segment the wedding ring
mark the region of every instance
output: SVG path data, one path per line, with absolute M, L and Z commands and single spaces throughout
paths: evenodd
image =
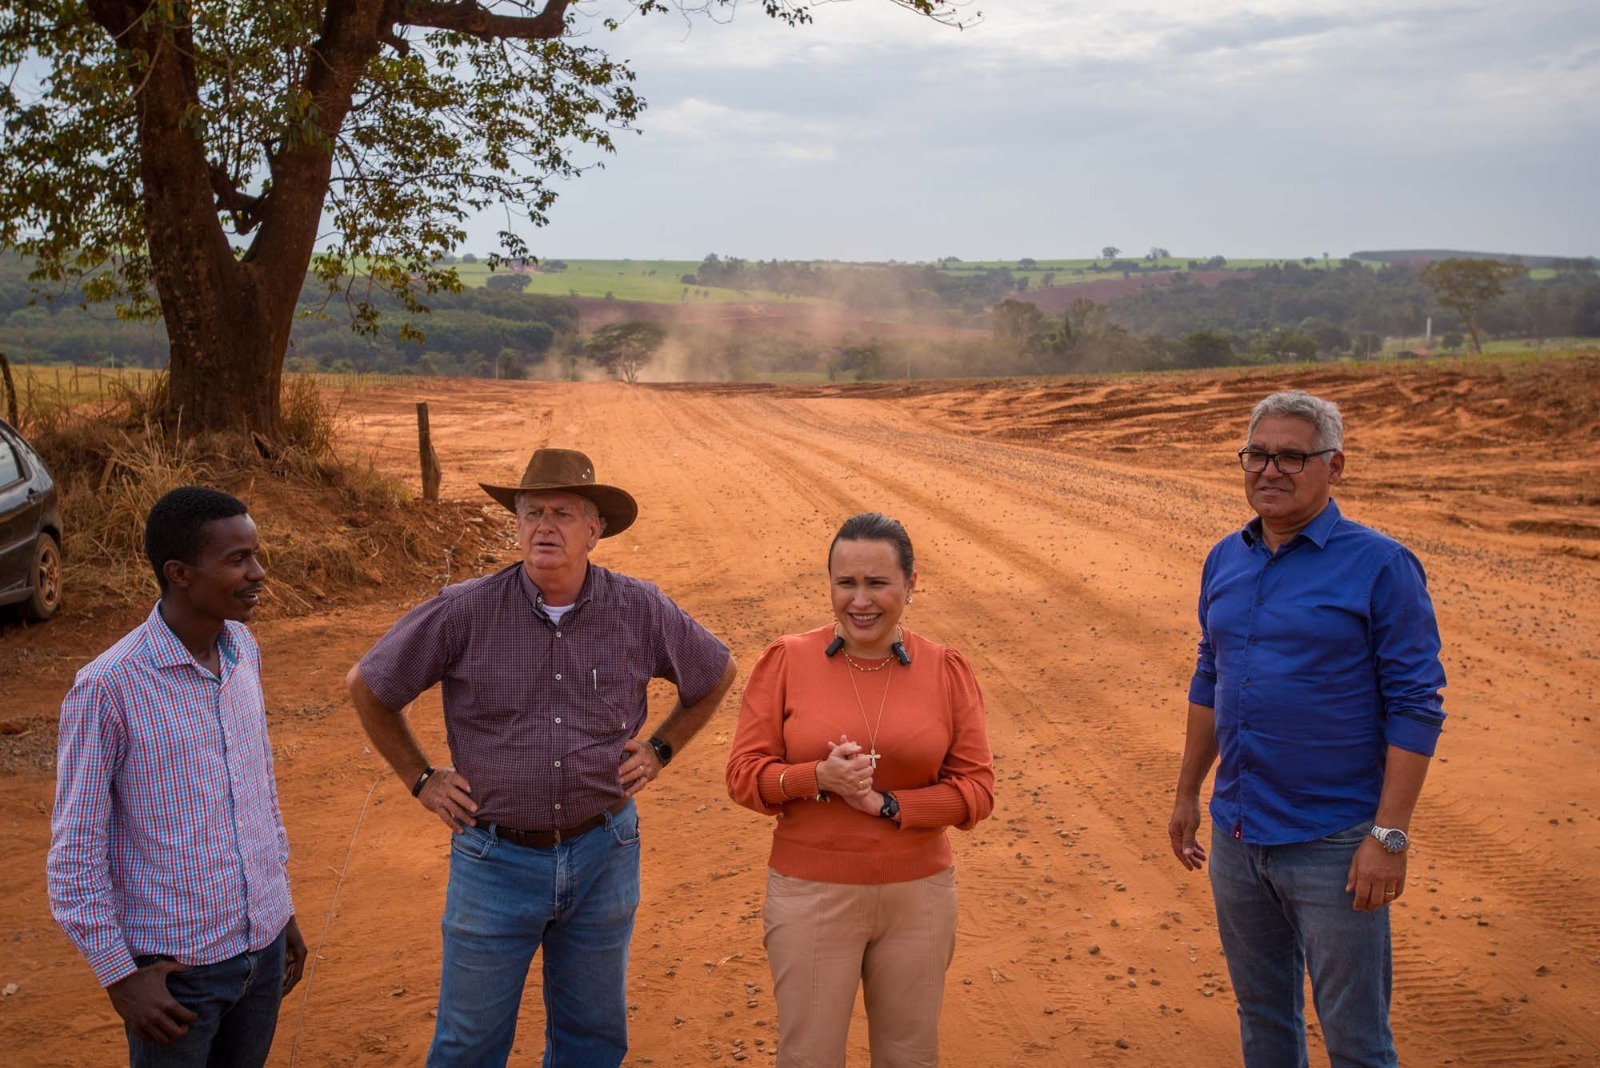
M 1393 890 L 1388 890 L 1384 892 L 1384 896 L 1389 897 L 1393 897 L 1397 895 L 1397 891 Z

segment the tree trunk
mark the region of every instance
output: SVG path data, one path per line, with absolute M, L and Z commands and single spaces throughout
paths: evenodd
M 152 271 L 170 342 L 169 427 L 186 436 L 211 431 L 255 431 L 275 441 L 280 429 L 280 380 L 295 310 L 312 252 L 331 170 L 330 146 L 338 135 L 362 69 L 379 48 L 377 29 L 386 0 L 347 0 L 331 4 L 304 86 L 314 103 L 323 137 L 302 139 L 271 158 L 271 192 L 255 204 L 258 229 L 247 253 L 238 254 L 222 227 L 205 147 L 194 131 L 191 114 L 198 105 L 194 42 L 184 19 L 165 20 L 143 0 L 89 0 L 96 18 L 120 43 L 134 85 L 142 199 Z
M 168 425 L 184 434 L 212 431 L 257 431 L 275 442 L 280 428 L 280 391 L 282 370 L 295 304 L 257 299 L 254 307 L 240 308 L 235 301 L 252 286 L 222 282 L 196 271 L 179 286 L 169 283 L 158 266 L 157 277 L 170 343 Z

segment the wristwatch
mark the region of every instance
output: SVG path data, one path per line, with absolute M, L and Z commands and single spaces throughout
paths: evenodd
M 898 819 L 900 808 L 897 800 L 892 793 L 885 792 L 883 795 L 884 800 L 879 813 L 879 817 L 891 819 Z
M 1401 853 L 1408 847 L 1409 839 L 1405 831 L 1397 828 L 1386 828 L 1375 824 L 1370 831 L 1371 836 L 1379 841 L 1388 853 Z
M 657 736 L 653 736 L 648 739 L 648 743 L 654 751 L 661 768 L 667 766 L 673 758 L 674 752 L 672 745 Z

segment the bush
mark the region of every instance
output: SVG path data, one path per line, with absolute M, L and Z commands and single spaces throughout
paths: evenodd
M 519 292 L 525 290 L 532 281 L 528 276 L 520 274 L 495 274 L 486 280 L 485 289 L 493 291 L 510 291 Z

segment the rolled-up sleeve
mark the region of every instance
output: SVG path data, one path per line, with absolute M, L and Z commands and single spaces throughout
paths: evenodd
M 1445 719 L 1441 691 L 1447 682 L 1440 659 L 1441 641 L 1422 565 L 1410 551 L 1400 548 L 1375 577 L 1370 600 L 1370 633 L 1384 717 L 1385 740 L 1392 746 L 1432 757 Z
M 59 730 L 56 796 L 52 820 L 52 839 L 47 861 L 47 879 L 51 910 L 59 925 L 84 956 L 103 987 L 111 985 L 137 970 L 120 921 L 110 866 L 111 785 L 126 752 L 126 735 L 114 695 L 102 679 L 80 677 L 63 702 Z
M 1197 612 L 1200 626 L 1200 638 L 1197 651 L 1196 666 L 1190 682 L 1188 699 L 1191 703 L 1210 708 L 1215 708 L 1217 679 L 1215 654 L 1208 625 L 1209 582 L 1216 550 L 1212 551 L 1203 567 Z

